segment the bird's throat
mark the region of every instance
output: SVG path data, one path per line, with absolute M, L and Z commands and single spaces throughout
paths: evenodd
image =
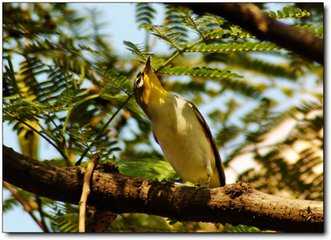
M 156 87 L 151 87 L 153 88 L 149 88 L 145 89 L 141 97 L 141 101 L 143 104 L 142 108 L 149 117 L 151 117 L 151 114 L 149 114 L 153 111 L 157 111 L 157 109 L 162 109 L 162 105 L 165 103 L 168 93 L 165 89 Z

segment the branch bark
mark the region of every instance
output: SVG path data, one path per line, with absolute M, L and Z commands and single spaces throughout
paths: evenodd
M 88 204 L 102 210 L 109 210 L 115 213 L 136 212 L 151 214 L 173 218 L 179 220 L 202 221 L 237 224 L 243 224 L 256 226 L 262 229 L 278 230 L 288 232 L 323 232 L 324 219 L 323 214 L 323 202 L 303 200 L 287 199 L 263 193 L 253 189 L 246 183 L 231 184 L 224 187 L 211 189 L 185 186 L 177 186 L 171 183 L 157 182 L 125 176 L 117 173 L 105 173 L 95 170 L 91 180 L 91 191 Z M 25 157 L 4 145 L 4 180 L 31 192 L 56 200 L 78 204 L 80 197 L 84 177 L 79 167 L 71 167 L 61 168 L 50 165 Z
M 178 3 L 177 5 L 188 7 L 198 14 L 210 13 L 221 16 L 233 23 L 238 25 L 251 33 L 261 40 L 265 40 L 273 42 L 284 48 L 292 51 L 311 60 L 315 61 L 322 64 L 324 63 L 324 59 L 323 40 L 315 36 L 309 31 L 280 22 L 267 16 L 254 4 L 240 3 Z

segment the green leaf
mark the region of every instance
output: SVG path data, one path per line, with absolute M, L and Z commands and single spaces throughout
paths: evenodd
M 323 25 L 306 24 L 295 24 L 297 25 L 293 25 L 299 28 L 301 28 L 309 31 L 316 35 L 318 37 L 323 38 L 324 34 L 324 29 Z
M 271 63 L 267 61 L 254 58 L 245 53 L 234 54 L 228 53 L 230 54 L 209 54 L 204 57 L 207 62 L 223 62 L 229 65 L 234 66 L 243 70 L 248 71 L 254 71 L 254 73 L 259 73 L 263 75 L 271 76 L 280 77 L 287 80 L 296 80 L 300 76 L 293 70 L 289 64 L 277 64 Z
M 165 67 L 160 70 L 160 73 L 171 75 L 185 75 L 210 79 L 214 79 L 219 81 L 225 89 L 229 89 L 235 91 L 237 91 L 247 96 L 254 97 L 259 96 L 265 86 L 259 85 L 261 86 L 256 85 L 256 86 L 249 84 L 247 81 L 243 80 L 241 76 L 237 74 L 227 70 L 222 70 L 214 68 L 204 67 L 198 67 L 192 68 L 186 67 L 182 67 L 176 66 L 178 67 Z
M 168 25 L 159 26 L 150 24 L 144 24 L 142 27 L 146 30 L 150 32 L 155 36 L 167 42 L 172 47 L 178 50 L 182 48 L 183 41 L 181 40 L 180 36 L 181 34 L 179 30 L 178 29 L 174 28 L 175 29 L 170 30 L 170 26 Z M 178 30 L 179 31 L 176 31 L 174 30 Z
M 145 24 L 152 24 L 153 21 L 155 17 L 156 10 L 148 3 L 136 3 L 136 21 L 140 29 Z
M 143 47 L 140 47 L 133 43 L 129 41 L 123 41 L 123 42 L 127 47 L 127 49 L 140 58 L 142 62 L 146 62 L 147 58 L 147 57 L 149 54 L 145 52 L 144 53 Z
M 175 173 L 173 169 L 169 163 L 168 162 L 155 159 L 141 159 L 137 160 L 123 160 L 119 161 L 118 168 L 119 166 L 119 171 L 124 174 L 130 176 L 138 177 L 138 176 L 153 180 L 159 180 L 157 181 L 165 180 L 169 180 L 174 178 L 175 177 Z
M 294 6 L 286 6 L 281 10 L 276 11 L 278 12 L 272 11 L 266 11 L 266 13 L 269 17 L 274 18 L 280 19 L 287 18 L 303 18 L 311 16 L 311 13 L 308 11 L 307 10 L 298 8 Z
M 112 232 L 126 232 L 124 233 L 131 232 L 149 232 L 153 233 L 158 232 L 171 232 L 171 228 L 167 222 L 166 219 L 161 217 L 152 215 L 137 213 L 132 213 L 130 214 L 124 214 L 118 215 L 118 216 L 115 221 L 111 224 L 111 228 Z
M 275 51 L 280 49 L 277 46 L 272 43 L 268 42 L 246 42 L 244 43 L 213 43 L 209 44 L 203 43 L 199 43 L 185 49 L 186 52 L 190 52 L 211 53 L 226 53 L 247 52 L 260 52 Z
M 11 197 L 8 198 L 3 201 L 2 210 L 3 208 L 3 213 L 6 213 L 14 208 L 14 207 L 19 206 L 19 202 L 15 199 Z
M 52 206 L 52 210 L 50 212 L 51 228 L 52 226 L 53 231 L 58 232 L 66 233 L 71 232 L 78 232 L 78 207 L 67 203 L 63 204 L 58 202 Z
M 165 16 L 166 14 L 164 26 L 166 26 L 167 36 L 175 40 L 172 40 L 179 45 L 180 45 L 186 42 L 188 37 L 187 33 L 187 29 L 184 24 L 185 22 L 186 14 L 187 10 L 186 9 L 175 6 L 168 4 L 167 6 L 166 4 L 166 9 Z
M 239 233 L 252 233 L 261 232 L 261 230 L 257 228 L 252 226 L 242 225 L 241 224 L 239 225 L 234 226 L 229 224 L 226 224 L 224 228 L 224 232 Z

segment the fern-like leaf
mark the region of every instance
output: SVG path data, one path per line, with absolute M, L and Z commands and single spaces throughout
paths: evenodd
M 143 47 L 139 47 L 139 46 L 129 41 L 123 41 L 123 42 L 126 46 L 128 50 L 132 52 L 132 53 L 136 55 L 140 58 L 141 62 L 146 62 L 147 58 L 149 54 L 145 52 Z M 147 24 L 143 25 L 146 26 L 146 25 Z
M 152 24 L 153 20 L 155 16 L 156 10 L 148 3 L 136 3 L 136 21 L 138 25 L 139 28 L 143 28 L 141 27 L 145 24 Z
M 272 11 L 267 11 L 266 13 L 269 17 L 274 18 L 282 19 L 283 18 L 303 18 L 311 16 L 310 12 L 306 10 L 302 9 L 292 6 L 286 6 L 281 10 L 276 11 L 278 12 Z
M 225 34 L 227 34 L 231 37 L 235 38 L 236 39 L 243 39 L 254 38 L 253 35 L 252 35 L 238 26 L 234 25 L 232 27 L 232 25 L 228 28 L 230 29 L 226 29 Z
M 186 75 L 196 77 L 206 78 L 218 80 L 222 84 L 225 89 L 230 89 L 241 93 L 247 96 L 254 97 L 258 96 L 260 94 L 264 87 L 260 86 L 254 86 L 249 84 L 243 80 L 241 76 L 235 73 L 229 71 L 206 67 L 198 67 L 192 68 L 182 67 L 176 66 L 178 67 L 165 67 L 160 70 L 160 73 L 171 75 Z
M 188 37 L 187 33 L 187 29 L 184 24 L 186 15 L 185 13 L 186 9 L 181 8 L 170 5 L 167 5 L 165 14 L 166 16 L 164 25 L 166 26 L 168 32 L 167 35 L 173 39 L 176 39 L 176 42 L 180 45 L 186 42 Z
M 184 50 L 187 52 L 192 52 L 211 53 L 225 53 L 246 52 L 258 52 L 275 51 L 279 49 L 277 46 L 272 43 L 266 42 L 247 42 L 243 43 L 211 43 L 213 44 L 200 43 L 196 44 Z
M 242 225 L 242 224 L 234 226 L 235 225 L 226 224 L 224 230 L 224 232 L 237 233 L 254 233 L 261 232 L 261 230 L 253 226 Z
M 15 199 L 12 197 L 8 197 L 10 198 L 4 199 L 2 205 L 3 203 L 2 207 L 3 213 L 6 213 L 11 210 L 15 207 L 19 205 L 19 202 Z
M 132 90 L 132 84 L 126 76 L 113 69 L 108 69 L 104 71 L 100 70 L 99 69 L 100 74 L 105 77 L 104 82 L 103 81 L 104 86 L 102 89 L 100 94 L 109 94 L 114 95 L 118 94 L 122 91 L 129 95 Z
M 195 25 L 196 23 L 198 30 L 206 34 L 211 31 L 220 29 L 220 26 L 223 25 L 224 21 L 222 18 L 214 15 L 204 15 L 200 17 L 198 17 L 195 21 Z
M 50 213 L 51 226 L 54 231 L 57 232 L 61 232 L 65 233 L 72 232 L 77 232 L 78 230 L 78 208 L 75 206 L 68 204 L 58 203 L 54 205 L 53 204 L 52 210 Z
M 165 41 L 172 47 L 178 50 L 182 49 L 181 48 L 181 43 L 180 38 L 179 38 L 177 33 L 173 31 L 170 31 L 170 26 L 164 25 L 166 26 L 160 26 L 148 24 L 144 24 L 143 27 L 145 29 L 150 32 L 155 36 Z
M 318 37 L 323 38 L 324 34 L 324 30 L 323 25 L 317 25 L 317 26 L 310 24 L 296 24 L 295 26 L 299 28 L 301 28 L 309 31 L 316 35 Z
M 271 76 L 280 77 L 284 78 L 288 80 L 295 80 L 299 77 L 298 73 L 292 70 L 290 66 L 282 64 L 274 64 L 258 59 L 256 59 L 244 53 L 239 54 L 209 54 L 204 57 L 207 62 L 217 61 L 215 62 L 223 62 L 230 65 L 243 69 L 248 70 L 267 75 Z

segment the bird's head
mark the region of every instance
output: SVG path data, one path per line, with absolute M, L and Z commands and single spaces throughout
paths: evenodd
M 138 74 L 136 79 L 134 83 L 134 89 L 136 100 L 141 107 L 144 108 L 149 105 L 152 100 L 165 93 L 165 91 L 161 84 L 161 83 L 151 66 L 150 58 L 149 56 L 144 67 L 143 71 Z

